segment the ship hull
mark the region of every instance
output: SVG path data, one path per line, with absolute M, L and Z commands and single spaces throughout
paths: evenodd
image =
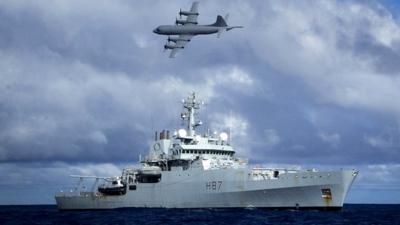
M 328 172 L 303 172 L 282 174 L 276 179 L 255 180 L 250 178 L 251 170 L 245 169 L 223 169 L 219 170 L 209 170 L 167 171 L 162 173 L 162 180 L 158 183 L 137 183 L 135 190 L 128 190 L 125 195 L 115 196 L 110 196 L 92 192 L 66 193 L 60 193 L 55 196 L 59 210 L 87 210 L 102 209 L 125 208 L 129 207 L 136 208 L 254 208 L 277 209 L 307 209 L 338 210 L 342 208 L 348 191 L 358 173 L 348 170 Z

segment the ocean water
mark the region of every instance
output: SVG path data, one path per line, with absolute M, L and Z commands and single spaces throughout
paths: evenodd
M 183 224 L 187 225 L 194 224 L 224 224 L 228 225 L 243 224 L 312 224 L 316 225 L 321 224 L 386 224 L 391 225 L 400 224 L 400 205 L 371 205 L 347 204 L 342 211 L 336 212 L 310 211 L 269 211 L 254 209 L 240 209 L 230 210 L 212 209 L 192 210 L 162 209 L 124 209 L 110 210 L 88 211 L 73 211 L 61 212 L 57 210 L 55 205 L 17 206 L 0 206 L 0 225 L 25 224 L 94 224 L 98 225 L 109 224 L 137 224 L 172 225 Z

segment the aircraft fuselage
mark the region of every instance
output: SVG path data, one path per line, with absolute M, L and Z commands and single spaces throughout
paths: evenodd
M 162 25 L 153 30 L 153 32 L 162 35 L 203 35 L 217 33 L 219 29 L 220 28 L 215 26 L 201 25 L 187 25 L 183 26 L 169 25 Z

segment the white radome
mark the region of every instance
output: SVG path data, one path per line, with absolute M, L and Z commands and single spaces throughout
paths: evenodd
M 201 140 L 201 136 L 200 135 L 196 135 L 195 137 L 195 141 L 199 142 Z
M 227 141 L 228 139 L 228 134 L 224 132 L 220 133 L 220 139 L 223 141 Z
M 185 129 L 179 129 L 178 132 L 179 137 L 186 137 L 187 135 L 187 133 Z

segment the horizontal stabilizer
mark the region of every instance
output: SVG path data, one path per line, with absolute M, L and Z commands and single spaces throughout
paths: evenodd
M 236 28 L 243 28 L 243 26 L 229 26 L 231 27 L 227 27 L 226 30 L 229 31 Z

